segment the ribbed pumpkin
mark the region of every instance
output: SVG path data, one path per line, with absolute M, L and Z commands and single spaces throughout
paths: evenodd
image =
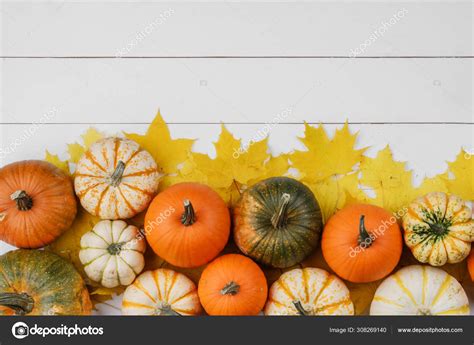
M 417 260 L 423 263 L 428 263 L 434 266 L 441 266 L 447 263 L 458 263 L 465 259 L 470 253 L 471 244 L 474 240 L 474 221 L 472 218 L 472 211 L 460 197 L 439 192 L 435 192 L 426 195 L 417 199 L 410 204 L 408 211 L 403 219 L 403 226 L 405 233 L 405 242 L 410 249 Z
M 0 239 L 17 247 L 26 248 L 38 248 L 49 244 L 70 227 L 76 215 L 77 207 L 71 179 L 63 172 L 49 162 L 32 160 L 13 163 L 0 169 Z
M 401 269 L 394 274 L 385 279 L 376 291 L 370 310 L 370 315 L 469 315 L 470 309 L 467 295 L 458 281 L 443 270 L 428 266 L 412 265 Z
M 100 140 L 92 145 L 80 159 L 77 165 L 74 183 L 76 193 L 80 200 L 83 207 L 90 213 L 103 219 L 128 219 L 141 212 L 147 207 L 157 191 L 160 176 L 157 165 L 152 156 L 135 142 L 124 138 L 111 137 Z
M 0 257 L 0 315 L 90 315 L 92 307 L 88 291 L 82 278 L 71 263 L 51 252 L 39 250 L 29 250 L 21 249 L 6 253 Z
M 98 282 L 105 287 L 112 288 L 121 285 L 130 285 L 139 273 L 143 270 L 145 263 L 143 254 L 146 248 L 145 238 L 140 233 L 138 228 L 123 221 L 117 220 L 113 221 L 107 220 L 103 220 L 96 224 L 93 229 L 82 236 L 80 243 L 81 249 L 79 253 L 80 260 L 88 277 L 92 280 Z
M 267 296 L 268 289 L 266 279 L 264 274 L 257 264 L 250 259 L 242 255 L 236 254 L 227 254 L 216 259 L 206 267 L 201 276 L 198 286 L 198 294 L 203 307 L 209 315 L 224 315 L 228 316 L 233 315 L 256 315 L 263 309 Z
M 125 315 L 146 315 L 177 316 L 181 315 L 185 316 L 201 314 L 202 310 L 198 297 L 196 286 L 192 281 L 183 274 L 167 269 L 158 269 L 153 271 L 147 271 L 143 273 L 136 279 L 132 285 L 128 286 L 124 293 L 122 304 L 122 313 Z
M 206 185 L 195 183 L 180 183 L 170 187 L 155 197 L 146 214 L 145 221 L 145 229 L 146 239 L 155 253 L 172 264 L 179 267 L 197 267 L 209 262 L 223 250 L 228 240 L 230 232 L 230 215 L 227 206 L 221 197 L 212 189 Z
M 263 180 L 244 191 L 234 210 L 234 239 L 241 251 L 262 264 L 280 268 L 286 268 L 300 262 L 316 248 L 322 228 L 322 219 L 320 207 L 314 195 L 309 188 L 297 180 L 286 177 L 276 177 Z
M 402 235 L 395 216 L 377 206 L 362 204 L 354 204 L 344 208 L 331 217 L 324 228 L 321 247 L 324 258 L 333 271 L 342 278 L 356 283 L 371 282 L 386 277 L 396 266 L 400 259 L 402 251 Z
M 265 307 L 265 315 L 299 315 L 303 316 L 320 315 L 354 315 L 354 307 L 350 298 L 350 294 L 348 289 L 340 279 L 324 270 L 316 268 L 305 268 L 303 269 L 294 269 L 283 274 L 280 277 L 270 288 L 269 297 Z

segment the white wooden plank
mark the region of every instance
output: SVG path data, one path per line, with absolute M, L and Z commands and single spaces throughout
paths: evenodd
M 24 122 L 110 122 L 114 123 L 135 122 L 148 122 L 160 107 L 168 122 L 178 123 L 187 122 L 233 122 L 240 123 L 272 121 L 286 109 L 291 108 L 291 114 L 282 122 L 343 122 L 347 119 L 353 122 L 473 122 L 472 88 L 473 60 L 465 59 L 80 59 L 1 59 L 2 102 L 0 121 L 9 123 Z
M 357 125 L 350 125 L 351 130 L 360 132 L 357 147 L 370 147 L 366 155 L 373 156 L 389 143 L 393 151 L 395 159 L 408 162 L 407 167 L 415 170 L 415 183 L 419 183 L 424 176 L 431 176 L 445 171 L 447 167 L 446 161 L 453 161 L 462 147 L 469 152 L 474 153 L 474 125 L 447 125 L 399 124 L 395 125 L 369 124 Z M 61 158 L 66 159 L 67 144 L 81 140 L 79 136 L 92 126 L 81 124 L 45 125 L 37 127 L 32 131 L 33 125 L 8 125 L 2 124 L 0 128 L 1 147 L 0 156 L 0 166 L 19 160 L 30 159 L 43 159 L 45 150 L 58 154 Z M 194 146 L 194 151 L 215 154 L 212 142 L 216 141 L 220 132 L 220 124 L 169 124 L 172 136 L 176 138 L 198 138 Z M 269 144 L 272 154 L 278 154 L 295 150 L 305 150 L 297 138 L 304 135 L 304 126 L 299 123 L 289 125 L 278 125 L 271 127 L 269 134 Z M 257 124 L 232 124 L 226 126 L 237 138 L 242 138 L 243 143 L 247 143 L 258 135 L 264 126 Z M 94 125 L 93 127 L 109 135 L 119 134 L 123 131 L 138 133 L 146 132 L 147 125 L 114 124 L 116 125 Z M 341 125 L 324 125 L 330 135 Z
M 449 1 L 433 2 L 421 1 L 401 2 L 352 1 L 248 2 L 185 2 L 83 1 L 67 2 L 63 1 L 43 2 L 30 1 L 8 2 L 1 3 L 1 12 L 3 25 L 1 55 L 6 56 L 170 56 L 295 56 L 350 56 L 352 49 L 362 48 L 358 56 L 377 55 L 389 56 L 422 55 L 436 56 L 455 55 L 473 56 L 472 21 L 473 7 L 470 1 Z

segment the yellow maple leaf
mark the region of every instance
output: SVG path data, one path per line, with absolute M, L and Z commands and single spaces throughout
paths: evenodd
M 204 183 L 212 187 L 223 197 L 225 201 L 232 205 L 237 201 L 241 192 L 246 188 L 259 181 L 269 177 L 280 176 L 286 174 L 289 168 L 288 160 L 285 155 L 274 157 L 268 153 L 268 142 L 267 138 L 256 142 L 252 142 L 245 146 L 242 145 L 241 140 L 237 139 L 222 124 L 220 136 L 214 144 L 216 152 L 216 157 L 212 158 L 205 154 L 190 152 L 185 162 L 183 163 L 178 176 L 172 182 L 191 181 Z
M 387 145 L 383 150 L 379 151 L 375 158 L 364 157 L 360 165 L 361 173 L 361 180 L 362 185 L 370 187 L 377 197 L 369 199 L 369 202 L 384 208 L 392 212 L 397 212 L 410 203 L 416 194 L 415 190 L 412 183 L 412 171 L 406 170 L 406 162 L 398 162 L 394 160 L 390 147 Z
M 195 139 L 173 139 L 166 123 L 163 119 L 159 111 L 157 114 L 144 135 L 124 132 L 126 137 L 138 143 L 141 147 L 149 152 L 153 157 L 164 174 L 161 187 L 169 185 L 166 180 L 168 176 L 177 172 L 178 165 L 186 159 L 194 143 Z
M 302 179 L 313 181 L 318 181 L 323 180 L 331 176 L 345 174 L 352 172 L 357 165 L 361 162 L 365 149 L 354 149 L 358 133 L 351 134 L 347 121 L 342 129 L 337 129 L 332 141 L 328 136 L 323 126 L 314 127 L 305 123 L 305 136 L 298 139 L 303 143 L 307 149 L 306 151 L 295 151 L 289 156 L 293 167 L 299 170 Z
M 466 200 L 474 200 L 474 155 L 472 155 L 463 150 L 462 149 L 454 162 L 448 162 L 448 169 L 452 176 L 451 178 L 447 178 L 445 179 L 448 189 L 450 193 L 458 195 Z
M 77 163 L 82 156 L 89 147 L 94 143 L 104 137 L 104 135 L 93 128 L 89 128 L 82 136 L 81 134 L 82 140 L 83 138 L 84 146 L 78 143 L 68 144 L 68 152 L 70 156 L 70 162 Z
M 48 150 L 46 150 L 45 157 L 45 161 L 51 163 L 60 169 L 68 175 L 71 175 L 71 173 L 68 160 L 64 161 L 63 161 L 56 155 L 51 154 Z

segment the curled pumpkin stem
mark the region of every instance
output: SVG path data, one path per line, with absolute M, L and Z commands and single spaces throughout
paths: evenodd
M 239 285 L 233 281 L 231 281 L 231 282 L 225 285 L 224 288 L 221 289 L 220 293 L 223 295 L 230 295 L 234 296 L 235 295 L 239 292 L 240 288 L 240 285 Z
M 287 216 L 288 218 L 287 212 L 289 203 L 291 198 L 290 194 L 286 193 L 283 193 L 279 207 L 277 212 L 273 215 L 271 220 L 272 224 L 275 229 L 280 229 L 286 225 L 287 223 Z
M 18 210 L 23 211 L 27 211 L 31 209 L 33 205 L 33 199 L 23 190 L 17 190 L 17 191 L 10 195 L 11 200 L 15 201 L 17 206 Z
M 110 177 L 110 184 L 115 187 L 117 187 L 121 182 L 125 168 L 125 163 L 122 161 L 118 161 L 117 165 L 114 172 L 113 173 Z
M 194 209 L 190 200 L 187 199 L 183 201 L 184 207 L 184 212 L 181 217 L 181 221 L 183 225 L 188 226 L 192 225 L 196 220 Z
M 373 243 L 375 239 L 374 237 L 370 235 L 365 226 L 365 215 L 361 215 L 359 225 L 359 234 L 358 243 L 363 249 L 370 247 Z
M 24 293 L 10 293 L 6 292 L 4 293 L 0 293 L 0 305 L 10 308 L 14 310 L 16 315 L 25 315 L 29 313 L 33 310 L 34 305 L 34 301 L 28 294 Z
M 309 312 L 305 310 L 300 301 L 298 300 L 294 301 L 293 300 L 293 304 L 298 312 L 298 314 L 302 316 L 306 316 L 309 315 Z

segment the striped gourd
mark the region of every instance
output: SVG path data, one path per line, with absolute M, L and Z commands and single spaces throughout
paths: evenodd
M 80 200 L 83 207 L 90 213 L 104 219 L 128 219 L 142 211 L 147 207 L 157 190 L 160 176 L 157 165 L 152 156 L 135 142 L 127 139 L 113 137 L 103 139 L 93 144 L 89 149 L 80 159 L 77 165 L 74 184 L 76 193 Z
M 266 315 L 354 315 L 354 307 L 350 297 L 349 291 L 342 280 L 324 270 L 316 268 L 304 268 L 302 269 L 294 269 L 283 274 L 271 287 L 268 300 L 264 311 Z
M 470 311 L 469 302 L 466 294 L 459 282 L 453 277 L 444 271 L 430 266 L 412 265 L 401 269 L 397 272 L 384 280 L 377 290 L 371 305 L 370 314 L 373 315 L 468 315 Z
M 147 271 L 143 273 L 136 279 L 132 285 L 128 286 L 124 293 L 122 304 L 122 314 L 127 315 L 196 315 L 201 313 L 202 308 L 199 301 L 196 285 L 188 278 L 183 274 L 167 269 L 159 269 L 152 271 Z

